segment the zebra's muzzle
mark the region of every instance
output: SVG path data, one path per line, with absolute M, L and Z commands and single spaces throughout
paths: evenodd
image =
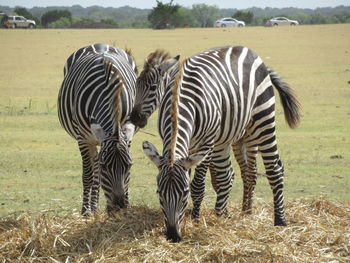
M 119 211 L 120 209 L 127 208 L 129 204 L 127 199 L 124 195 L 122 196 L 115 196 L 113 202 L 111 204 L 107 204 L 107 213 L 111 214 L 111 213 Z
M 132 112 L 131 111 L 130 119 L 132 123 L 136 126 L 141 127 L 139 128 L 144 128 L 147 124 L 147 115 L 140 112 L 140 110 L 137 106 L 137 108 L 134 108 Z
M 177 227 L 175 226 L 166 226 L 166 233 L 165 231 L 166 239 L 169 240 L 171 242 L 180 242 L 182 239 L 181 235 Z

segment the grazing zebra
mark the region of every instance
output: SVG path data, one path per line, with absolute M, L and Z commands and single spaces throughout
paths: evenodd
M 79 49 L 68 58 L 64 68 L 64 79 L 58 95 L 58 114 L 61 125 L 73 138 L 77 140 L 82 159 L 83 171 L 82 177 L 83 185 L 83 195 L 82 214 L 86 215 L 89 211 L 95 211 L 98 201 L 100 183 L 107 199 L 107 212 L 119 207 L 124 209 L 128 204 L 128 193 L 129 171 L 132 163 L 129 149 L 135 126 L 128 124 L 124 125 L 133 107 L 136 94 L 136 65 L 129 52 L 102 44 L 96 44 Z M 97 149 L 98 145 L 102 146 L 98 153 Z
M 170 57 L 169 53 L 163 50 L 157 49 L 148 56 L 145 61 L 143 70 L 138 78 L 136 83 L 137 91 L 134 107 L 131 114 L 130 119 L 132 123 L 141 128 L 145 127 L 147 123 L 147 120 L 150 116 L 158 107 L 163 96 L 165 88 L 174 84 L 175 77 L 178 73 L 178 65 L 179 55 L 173 58 Z
M 158 107 L 163 97 L 165 87 L 172 86 L 178 71 L 178 65 L 179 55 L 171 59 L 169 53 L 159 49 L 153 52 L 146 58 L 143 70 L 137 80 L 136 85 L 138 92 L 136 96 L 136 102 L 130 118 L 133 124 L 141 128 L 145 127 L 150 116 Z M 244 186 L 243 201 L 242 210 L 247 213 L 251 213 L 252 199 L 254 187 L 250 185 L 248 176 L 245 176 L 247 161 L 246 153 L 243 150 L 243 142 L 232 145 L 236 159 L 240 167 L 242 177 Z M 193 215 L 194 218 L 199 216 L 199 210 L 193 210 L 194 212 L 198 211 L 198 213 Z
M 214 189 L 217 195 L 215 210 L 218 215 L 225 213 L 227 208 L 227 203 L 234 175 L 230 160 L 231 145 L 241 146 L 242 150 L 236 152 L 247 158 L 244 176 L 249 177 L 246 181 L 252 191 L 256 178 L 256 158 L 258 151 L 262 155 L 268 179 L 273 192 L 274 200 L 274 225 L 286 225 L 283 203 L 283 166 L 278 154 L 275 129 L 275 100 L 273 84 L 279 92 L 287 122 L 291 127 L 295 127 L 300 120 L 299 104 L 291 89 L 280 78 L 275 72 L 268 68 L 256 54 L 247 48 L 238 46 L 227 46 L 212 49 L 190 57 L 184 63 L 174 87 L 165 90 L 164 97 L 161 103 L 158 124 L 159 132 L 163 141 L 163 156 L 159 155 L 155 147 L 150 142 L 143 142 L 144 153 L 155 163 L 159 170 L 157 178 L 158 195 L 165 219 L 166 233 L 167 239 L 176 242 L 181 241 L 180 225 L 184 216 L 190 192 L 193 202 L 192 216 L 198 216 L 201 202 L 203 198 L 206 170 L 210 169 Z M 189 168 L 197 164 L 193 180 L 190 182 Z
M 146 59 L 143 70 L 137 80 L 136 84 L 138 92 L 135 105 L 130 118 L 133 124 L 142 128 L 147 124 L 147 120 L 159 105 L 163 97 L 165 87 L 173 85 L 176 75 L 178 72 L 178 63 L 179 55 L 172 59 L 170 59 L 170 54 L 161 49 L 151 53 Z M 256 177 L 256 171 L 254 175 L 246 175 L 247 169 L 247 162 L 248 158 L 245 150 L 245 146 L 242 140 L 237 143 L 234 143 L 232 146 L 236 159 L 240 167 L 244 188 L 242 210 L 246 213 L 251 213 L 253 191 L 255 187 L 255 180 L 248 180 Z M 199 217 L 199 210 L 193 210 L 193 217 Z M 196 187 L 193 187 L 192 191 L 196 191 Z M 212 182 L 215 187 L 215 179 Z

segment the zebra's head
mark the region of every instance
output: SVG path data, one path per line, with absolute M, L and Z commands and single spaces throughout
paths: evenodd
M 130 148 L 131 140 L 135 130 L 135 125 L 128 123 L 122 127 L 118 126 L 112 134 L 106 134 L 100 125 L 92 124 L 92 131 L 96 139 L 100 141 L 101 147 L 99 153 L 99 165 L 101 178 L 100 179 L 102 188 L 104 192 L 107 202 L 107 211 L 111 212 L 128 206 L 128 187 L 130 170 L 132 163 Z
M 177 159 L 174 163 L 170 164 L 168 156 L 161 156 L 159 155 L 155 146 L 148 142 L 143 142 L 143 150 L 146 155 L 157 167 L 159 171 L 157 178 L 157 193 L 159 197 L 161 208 L 163 212 L 165 221 L 165 226 L 166 230 L 165 233 L 167 240 L 174 242 L 178 242 L 182 240 L 181 231 L 181 224 L 185 215 L 186 210 L 188 203 L 188 199 L 190 192 L 190 173 L 189 171 L 191 167 L 199 163 L 206 155 L 200 154 L 194 154 L 184 158 Z
M 140 128 L 146 126 L 148 118 L 158 107 L 163 96 L 165 87 L 172 85 L 178 72 L 178 62 L 180 57 L 179 55 L 173 58 L 166 52 L 162 50 L 157 50 L 150 54 L 145 61 L 143 70 L 137 79 L 136 86 L 137 91 L 135 101 L 135 105 L 130 116 L 130 121 Z

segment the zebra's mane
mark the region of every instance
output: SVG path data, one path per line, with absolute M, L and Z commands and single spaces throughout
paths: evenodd
M 157 49 L 157 50 L 149 54 L 150 55 L 146 58 L 143 69 L 143 72 L 147 73 L 150 69 L 160 65 L 163 62 L 171 57 L 169 53 L 169 52 L 166 51 L 162 49 Z
M 122 111 L 121 94 L 123 90 L 124 86 L 124 82 L 123 79 L 119 73 L 117 77 L 118 79 L 119 77 L 119 82 L 117 87 L 116 94 L 114 102 L 115 107 L 116 111 L 116 117 L 117 125 L 119 125 L 121 121 L 122 116 Z
M 131 57 L 133 58 L 133 56 L 132 52 L 130 48 L 125 48 L 125 52 Z
M 171 128 L 172 133 L 169 148 L 169 165 L 172 167 L 175 161 L 175 148 L 177 140 L 178 128 L 178 110 L 179 98 L 181 83 L 183 73 L 182 70 L 182 65 L 184 64 L 180 64 L 179 67 L 179 72 L 176 77 L 175 82 L 172 88 L 171 107 L 171 118 L 172 130 Z
M 116 111 L 115 115 L 116 117 L 116 122 L 117 124 L 121 122 L 121 94 L 123 89 L 124 83 L 124 81 L 122 76 L 119 71 L 112 72 L 113 66 L 113 61 L 108 57 L 104 56 L 104 60 L 106 79 L 106 85 L 108 88 L 116 86 L 115 88 L 116 92 L 113 103 L 114 106 Z
M 133 56 L 131 48 L 125 48 L 125 51 L 127 55 L 131 57 L 133 61 L 135 61 L 135 57 Z M 135 73 L 138 74 L 138 68 L 136 64 L 135 67 Z

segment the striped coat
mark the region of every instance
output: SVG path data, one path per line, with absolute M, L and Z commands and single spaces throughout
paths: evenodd
M 210 169 L 213 187 L 217 194 L 215 209 L 218 215 L 226 213 L 228 199 L 234 175 L 230 160 L 230 150 L 232 145 L 242 145 L 246 149 L 241 153 L 246 155 L 246 165 L 244 173 L 246 180 L 248 192 L 254 190 L 256 178 L 256 158 L 258 151 L 262 155 L 268 179 L 274 194 L 275 220 L 275 225 L 285 225 L 283 202 L 283 166 L 278 154 L 275 133 L 275 107 L 274 84 L 280 95 L 286 118 L 290 126 L 294 127 L 299 121 L 299 105 L 289 86 L 281 80 L 277 73 L 268 68 L 254 52 L 245 47 L 227 46 L 212 49 L 193 56 L 184 62 L 179 78 L 173 89 L 167 89 L 160 107 L 159 131 L 163 141 L 163 153 L 161 157 L 150 142 L 144 142 L 143 147 L 146 154 L 157 166 L 160 172 L 157 178 L 159 198 L 165 217 L 167 238 L 173 241 L 181 240 L 180 226 L 187 204 L 187 197 L 191 194 L 194 206 L 192 213 L 194 217 L 198 216 L 200 207 L 203 198 L 206 170 Z M 194 176 L 190 183 L 188 171 L 193 165 L 197 165 Z
M 123 50 L 102 44 L 96 44 L 79 49 L 68 58 L 64 68 L 64 79 L 58 97 L 58 114 L 61 125 L 78 143 L 83 163 L 83 202 L 82 213 L 86 214 L 89 210 L 95 211 L 98 201 L 98 190 L 101 182 L 107 201 L 107 207 L 109 211 L 117 207 L 126 207 L 128 202 L 128 191 L 129 171 L 131 164 L 131 157 L 129 149 L 130 141 L 134 131 L 132 125 L 123 126 L 131 112 L 134 105 L 136 93 L 135 85 L 136 81 L 136 66 L 132 56 Z M 97 146 L 101 146 L 100 152 L 97 151 Z

